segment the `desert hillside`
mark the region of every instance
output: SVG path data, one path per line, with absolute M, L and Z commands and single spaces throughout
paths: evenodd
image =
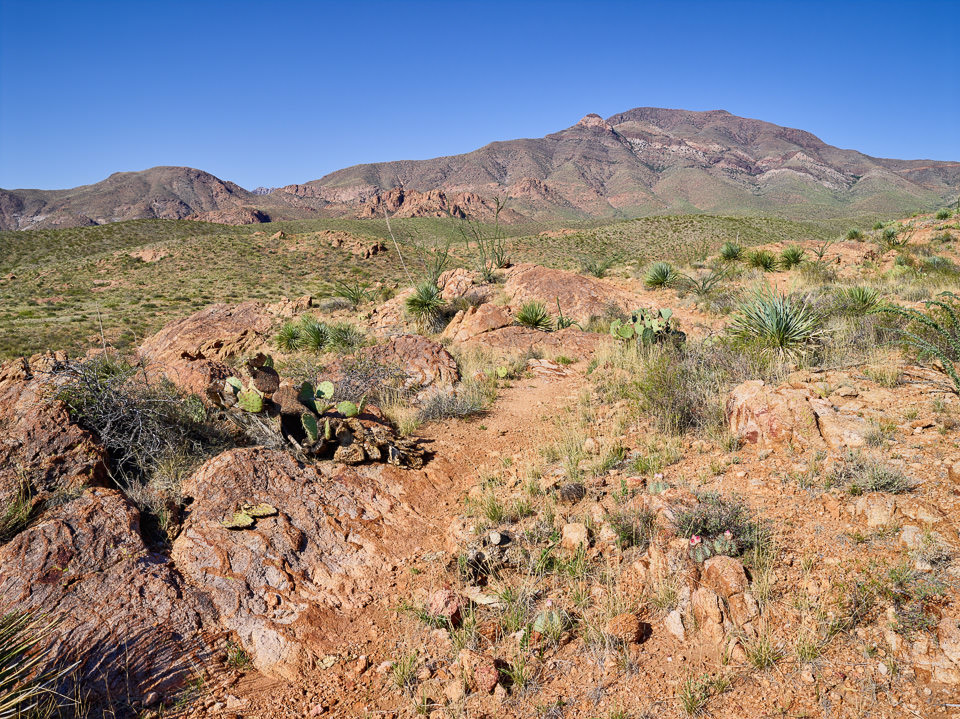
M 145 218 L 188 219 L 237 225 L 283 219 L 326 217 L 382 218 L 385 211 L 399 217 L 491 217 L 495 212 L 494 197 L 506 200 L 509 208 L 500 218 L 507 222 L 630 218 L 658 214 L 715 214 L 819 220 L 841 217 L 890 217 L 920 209 L 930 210 L 955 199 L 960 189 L 960 161 L 881 159 L 830 146 L 809 132 L 736 116 L 721 110 L 706 112 L 638 107 L 605 119 L 591 113 L 569 128 L 540 138 L 497 141 L 467 154 L 423 160 L 386 162 L 348 167 L 307 183 L 248 191 L 197 169 L 171 167 L 116 173 L 100 183 L 66 190 L 0 190 L 0 231 L 82 226 Z
M 672 717 L 958 717 L 960 686 L 960 534 L 960 215 L 944 210 L 839 230 L 787 220 L 697 216 L 645 218 L 591 228 L 515 229 L 426 217 L 381 221 L 333 219 L 241 226 L 147 220 L 92 227 L 2 233 L 0 433 L 0 715 L 112 717 Z M 614 126 L 651 121 L 627 112 Z M 583 131 L 611 132 L 599 118 Z M 782 142 L 816 144 L 802 133 Z

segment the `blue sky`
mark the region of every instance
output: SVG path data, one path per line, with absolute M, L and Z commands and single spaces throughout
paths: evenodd
M 0 1 L 0 188 L 62 188 L 99 181 L 114 171 L 169 165 L 192 165 L 247 187 L 305 182 L 350 164 L 393 159 L 417 159 L 469 151 L 490 141 L 542 135 L 569 126 L 590 111 L 606 116 L 638 106 L 723 110 L 811 131 L 831 144 L 885 157 L 960 160 L 960 43 L 956 36 L 959 2 L 513 2 L 230 2 L 127 0 L 120 2 Z

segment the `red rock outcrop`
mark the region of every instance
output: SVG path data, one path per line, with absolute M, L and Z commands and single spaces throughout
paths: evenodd
M 456 342 L 465 342 L 485 333 L 512 325 L 513 319 L 501 308 L 491 303 L 486 303 L 457 313 L 443 332 L 443 337 L 448 338 Z
M 558 301 L 563 315 L 585 324 L 592 317 L 602 316 L 611 306 L 627 312 L 636 308 L 637 298 L 631 294 L 599 279 L 570 272 L 533 265 L 519 265 L 510 270 L 503 290 L 511 299 L 513 305 L 518 306 L 531 301 L 543 302 L 549 312 L 555 313 Z
M 390 494 L 399 490 L 386 480 L 388 473 L 365 473 L 336 464 L 301 465 L 285 452 L 261 448 L 233 449 L 206 462 L 183 484 L 184 495 L 193 499 L 180 536 L 174 541 L 172 556 L 183 577 L 209 595 L 224 627 L 235 633 L 258 669 L 271 675 L 295 679 L 311 667 L 324 642 L 335 639 L 337 614 L 371 603 L 379 577 L 391 561 L 385 538 L 391 526 L 414 521 Z M 277 515 L 260 519 L 252 529 L 229 530 L 220 521 L 234 512 L 240 502 L 266 503 L 277 509 Z
M 381 364 L 397 366 L 405 372 L 409 380 L 407 384 L 411 387 L 425 388 L 440 385 L 450 385 L 459 381 L 459 370 L 455 360 L 443 346 L 436 342 L 420 335 L 401 335 L 389 339 L 386 343 L 365 349 L 363 355 Z

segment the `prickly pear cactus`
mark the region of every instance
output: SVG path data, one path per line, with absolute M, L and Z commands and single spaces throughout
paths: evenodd
M 328 400 L 332 399 L 334 394 L 335 389 L 333 383 L 329 381 L 323 381 L 317 386 L 316 397 Z
M 311 444 L 315 443 L 319 437 L 319 429 L 316 417 L 312 414 L 308 413 L 304 413 L 301 417 L 301 422 L 306 434 L 307 441 Z
M 241 409 L 247 412 L 255 414 L 264 411 L 263 398 L 253 387 L 246 390 L 239 392 L 237 396 L 238 404 Z
M 662 309 L 641 309 L 632 313 L 630 319 L 626 321 L 615 319 L 610 326 L 610 333 L 613 337 L 625 341 L 635 340 L 643 344 L 651 344 L 669 339 L 676 341 L 683 341 L 685 334 L 677 330 L 672 310 L 664 308 Z
M 359 408 L 352 402 L 344 401 L 337 404 L 337 411 L 345 417 L 349 418 L 356 417 L 359 413 Z

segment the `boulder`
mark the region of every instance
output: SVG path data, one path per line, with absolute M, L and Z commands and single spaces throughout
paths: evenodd
M 871 428 L 869 422 L 863 418 L 855 414 L 840 412 L 826 400 L 811 397 L 808 401 L 817 419 L 817 425 L 821 436 L 829 449 L 836 450 L 847 448 L 856 448 L 863 447 L 866 443 L 866 436 Z
M 15 610 L 47 613 L 60 619 L 54 631 L 54 657 L 58 660 L 80 662 L 76 678 L 80 692 L 98 701 L 118 702 L 120 707 L 153 691 L 164 693 L 175 689 L 207 661 L 209 651 L 200 639 L 202 599 L 183 585 L 170 560 L 149 550 L 140 536 L 139 513 L 119 491 L 93 487 L 67 503 L 48 510 L 41 519 L 0 547 L 0 612 Z
M 182 486 L 183 495 L 191 500 L 181 533 L 173 543 L 172 557 L 186 581 L 207 593 L 219 616 L 220 625 L 234 633 L 260 672 L 293 680 L 311 667 L 326 643 L 337 640 L 338 622 L 325 623 L 325 618 L 352 611 L 371 603 L 391 565 L 390 541 L 396 528 L 418 520 L 390 496 L 400 492 L 392 470 L 381 466 L 363 472 L 335 464 L 301 465 L 286 452 L 261 448 L 232 449 L 206 462 Z M 227 530 L 220 521 L 233 515 L 241 503 L 266 504 L 276 509 L 276 515 L 258 519 L 251 529 Z
M 503 309 L 491 302 L 477 306 L 473 306 L 464 311 L 458 312 L 444 331 L 443 337 L 448 338 L 455 342 L 465 342 L 485 333 L 512 325 L 512 319 Z
M 728 599 L 732 596 L 746 591 L 748 583 L 743 564 L 735 558 L 721 555 L 709 558 L 704 563 L 701 578 L 702 583 L 711 589 L 724 599 Z
M 562 270 L 527 264 L 521 264 L 511 269 L 503 290 L 511 299 L 511 304 L 518 307 L 526 302 L 535 301 L 543 303 L 551 312 L 555 312 L 558 302 L 564 316 L 585 324 L 593 317 L 603 316 L 611 307 L 624 311 L 632 311 L 639 302 L 634 295 L 600 279 Z
M 365 349 L 362 355 L 381 364 L 399 367 L 407 376 L 407 387 L 423 388 L 454 384 L 460 379 L 458 366 L 455 360 L 443 346 L 436 342 L 420 335 L 400 335 L 389 339 L 386 343 Z
M 582 357 L 593 353 L 602 337 L 597 334 L 584 332 L 575 326 L 552 332 L 545 332 L 517 325 L 512 325 L 485 332 L 464 342 L 466 346 L 477 345 L 511 354 L 522 353 L 535 348 L 547 354 L 563 354 L 573 357 Z
M 730 432 L 745 441 L 767 447 L 783 444 L 794 444 L 803 447 L 811 446 L 821 448 L 824 444 L 817 428 L 817 418 L 809 403 L 811 396 L 810 390 L 788 387 L 772 388 L 761 380 L 751 380 L 742 383 L 733 389 L 727 397 L 726 412 Z
M 210 384 L 219 384 L 232 373 L 225 361 L 238 356 L 251 353 L 266 343 L 274 322 L 273 317 L 262 304 L 251 301 L 234 306 L 223 304 L 211 305 L 188 317 L 172 322 L 143 342 L 138 352 L 150 371 L 163 375 L 185 390 L 202 395 Z
M 569 552 L 575 552 L 581 548 L 587 549 L 589 542 L 589 531 L 586 525 L 582 523 L 568 523 L 563 526 L 561 534 L 561 548 Z
M 470 272 L 464 268 L 455 268 L 441 273 L 438 279 L 437 286 L 441 291 L 441 295 L 444 300 L 449 301 L 462 297 L 469 293 L 474 287 L 474 280 L 475 274 Z

